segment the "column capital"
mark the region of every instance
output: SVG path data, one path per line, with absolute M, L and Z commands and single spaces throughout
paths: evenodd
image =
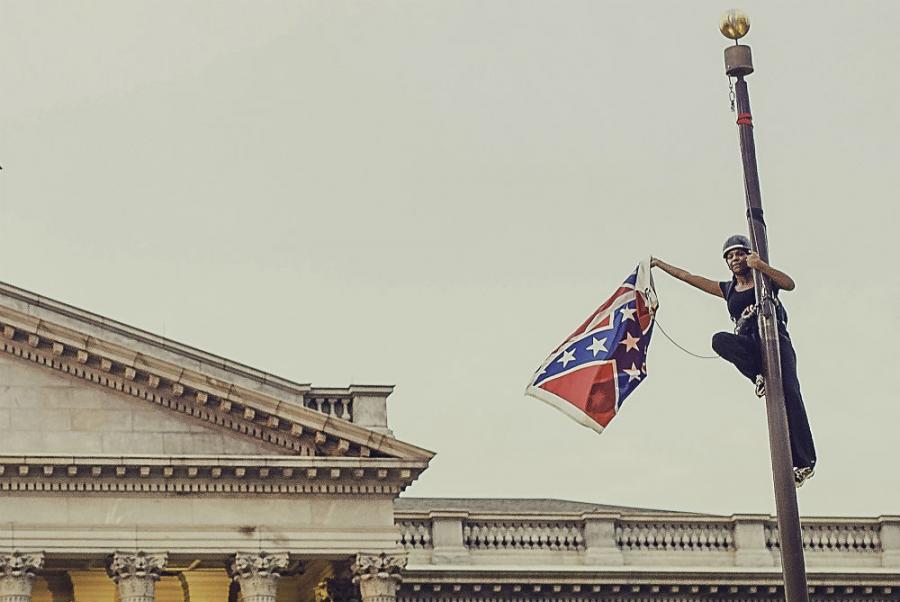
M 244 602 L 275 602 L 277 593 L 277 581 L 283 572 L 287 570 L 289 563 L 289 553 L 249 553 L 239 552 L 228 562 L 227 569 L 232 579 L 239 584 Z
M 166 553 L 127 552 L 117 551 L 109 556 L 107 560 L 107 573 L 117 585 L 118 597 L 122 602 L 155 602 L 155 586 L 167 562 L 168 558 Z
M 351 567 L 354 583 L 359 585 L 362 602 L 392 602 L 396 600 L 396 592 L 401 580 L 401 571 L 406 567 L 407 557 L 405 553 L 395 554 L 382 553 L 378 554 L 359 553 Z
M 407 555 L 403 553 L 389 554 L 383 552 L 379 554 L 358 553 L 351 567 L 354 583 L 376 578 L 400 581 L 400 573 L 407 565 Z
M 20 577 L 33 578 L 37 572 L 43 568 L 44 560 L 44 553 L 27 553 L 13 552 L 0 554 L 0 578 L 18 578 Z
M 30 602 L 31 598 L 33 583 L 37 572 L 43 567 L 44 557 L 43 553 L 25 553 L 13 552 L 6 554 L 0 554 L 0 602 Z
M 237 552 L 228 564 L 229 575 L 234 579 L 242 579 L 252 577 L 269 577 L 278 578 L 289 566 L 289 553 L 268 553 L 264 552 L 254 553 Z
M 108 557 L 107 566 L 107 574 L 117 583 L 125 579 L 133 578 L 142 579 L 158 580 L 167 562 L 168 558 L 166 553 L 126 552 L 117 551 Z

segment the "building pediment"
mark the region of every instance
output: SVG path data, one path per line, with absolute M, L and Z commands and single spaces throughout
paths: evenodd
M 84 459 L 61 469 L 53 462 L 44 463 L 43 468 L 28 468 L 23 478 L 36 474 L 74 478 L 100 470 L 100 474 L 140 475 L 142 470 L 154 474 L 189 472 L 213 476 L 218 471 L 214 466 L 169 464 L 165 467 L 142 461 L 138 456 L 186 457 L 191 455 L 242 456 L 260 458 L 263 470 L 254 469 L 255 478 L 268 479 L 275 473 L 290 479 L 300 473 L 318 478 L 320 470 L 327 476 L 342 474 L 377 480 L 388 478 L 381 470 L 410 482 L 425 468 L 433 453 L 395 439 L 386 424 L 385 400 L 393 388 L 382 386 L 353 386 L 342 388 L 324 388 L 296 383 L 8 285 L 0 284 L 0 362 L 72 380 L 94 390 L 98 387 L 132 405 L 137 403 L 156 412 L 156 419 L 186 421 L 203 433 L 213 432 L 228 435 L 218 448 L 144 450 L 144 454 L 123 454 L 121 449 L 110 449 L 118 457 L 136 455 L 134 466 L 106 467 L 96 450 L 64 449 Z M 277 471 L 266 470 L 266 458 L 279 456 L 314 457 L 320 466 L 279 466 Z M 221 466 L 222 470 L 246 474 L 248 466 Z M 90 423 L 93 408 L 86 408 L 79 420 Z M 380 464 L 395 461 L 393 473 Z M 16 462 L 3 465 L 7 476 Z M 333 459 L 341 465 L 326 466 Z M 0 408 L 0 431 L 4 425 Z M 7 420 L 10 431 L 17 428 Z

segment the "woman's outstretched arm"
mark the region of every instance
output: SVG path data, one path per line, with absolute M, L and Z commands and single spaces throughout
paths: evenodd
M 653 257 L 651 260 L 651 267 L 657 267 L 672 276 L 703 291 L 720 298 L 724 297 L 718 282 L 698 275 L 695 275 L 683 269 L 671 265 L 657 258 Z

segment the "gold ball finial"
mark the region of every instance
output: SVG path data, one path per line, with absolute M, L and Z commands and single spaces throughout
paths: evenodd
M 750 19 L 745 13 L 738 9 L 731 9 L 723 14 L 720 23 L 720 31 L 726 37 L 733 40 L 737 40 L 745 36 L 748 32 L 750 28 Z

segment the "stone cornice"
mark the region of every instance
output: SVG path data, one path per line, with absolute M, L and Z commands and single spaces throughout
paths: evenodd
M 298 455 L 362 457 L 388 457 L 428 461 L 433 453 L 330 415 L 303 406 L 306 398 L 329 400 L 339 416 L 356 395 L 388 395 L 392 387 L 354 386 L 346 388 L 315 388 L 280 380 L 273 387 L 274 377 L 256 372 L 250 375 L 240 366 L 116 323 L 76 310 L 55 302 L 54 311 L 66 311 L 56 316 L 89 323 L 98 331 L 89 334 L 35 315 L 47 312 L 49 301 L 38 297 L 16 309 L 0 304 L 0 351 L 33 363 L 163 407 Z M 148 349 L 135 349 L 135 340 L 125 339 L 126 334 L 157 345 Z M 335 409 L 334 398 L 347 400 L 341 409 Z M 10 291 L 0 284 L 0 299 Z M 198 353 L 208 362 L 216 360 L 215 365 L 197 360 Z M 112 341 L 97 335 L 108 335 Z
M 691 514 L 655 513 L 651 511 L 631 513 L 631 512 L 616 513 L 598 511 L 584 512 L 551 512 L 543 511 L 525 512 L 521 511 L 507 512 L 472 511 L 464 508 L 452 509 L 442 507 L 436 510 L 399 510 L 395 512 L 395 517 L 399 520 L 424 520 L 432 517 L 445 516 L 459 517 L 474 520 L 486 520 L 495 521 L 512 520 L 516 521 L 529 520 L 576 521 L 588 518 L 602 518 L 614 520 L 646 520 L 650 521 L 671 520 L 679 520 L 700 523 L 717 523 L 729 520 L 729 517 L 711 515 Z
M 451 509 L 442 508 L 435 510 L 395 511 L 395 520 L 427 520 L 431 518 L 451 517 L 469 520 L 506 521 L 540 520 L 551 521 L 577 521 L 593 518 L 633 522 L 645 522 L 649 523 L 664 522 L 711 524 L 731 523 L 737 520 L 754 520 L 770 523 L 776 520 L 776 516 L 763 514 L 706 515 L 700 514 L 677 514 L 650 511 L 634 512 L 496 512 L 472 511 L 463 508 Z M 845 524 L 849 526 L 882 524 L 888 522 L 900 522 L 900 516 L 892 515 L 882 515 L 877 517 L 805 516 L 800 518 L 804 524 Z
M 30 317 L 32 322 L 50 322 L 77 334 L 95 330 L 106 333 L 108 341 L 129 347 L 135 343 L 157 349 L 158 353 L 149 354 L 179 365 L 188 361 L 197 366 L 203 366 L 220 373 L 227 380 L 244 379 L 262 387 L 270 387 L 287 393 L 302 394 L 311 389 L 311 385 L 293 382 L 239 363 L 119 322 L 5 283 L 0 283 L 0 315 L 5 314 L 7 309 L 13 315 Z M 391 387 L 378 387 L 390 391 Z
M 397 495 L 426 468 L 427 463 L 388 459 L 363 459 L 323 457 L 255 456 L 41 456 L 0 455 L 0 493 L 27 492 L 70 492 L 108 494 L 134 493 L 221 494 L 366 494 Z

